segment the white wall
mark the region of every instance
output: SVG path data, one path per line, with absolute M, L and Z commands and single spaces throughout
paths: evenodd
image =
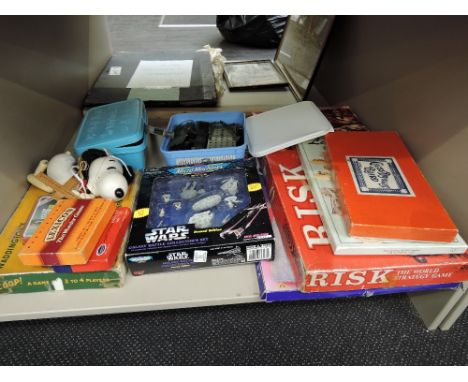
M 349 17 L 337 17 L 314 84 L 330 104 L 349 104 L 370 128 L 377 130 L 398 130 L 429 181 L 466 239 L 468 239 L 468 52 L 465 45 L 468 34 L 468 17 L 439 16 L 369 16 Z
M 46 159 L 63 150 L 77 127 L 82 115 L 81 104 L 88 89 L 110 56 L 111 50 L 106 28 L 105 18 L 96 16 L 1 16 L 0 21 L 0 178 L 0 228 L 2 227 L 16 206 L 27 187 L 25 175 L 34 170 L 39 160 Z

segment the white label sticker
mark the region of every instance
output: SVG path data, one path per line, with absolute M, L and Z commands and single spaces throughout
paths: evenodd
M 268 260 L 272 258 L 272 248 L 271 244 L 264 244 L 260 245 L 256 245 L 248 246 L 246 247 L 247 261 L 253 261 Z
M 109 69 L 108 74 L 111 75 L 115 76 L 117 75 L 121 75 L 122 67 L 120 66 L 111 66 Z
M 202 250 L 195 250 L 194 253 L 194 257 L 193 261 L 196 263 L 206 262 L 207 260 L 207 253 L 209 252 Z
M 182 60 L 172 61 L 140 61 L 132 77 L 126 87 L 129 88 L 143 88 L 147 89 L 168 88 L 185 88 L 190 87 L 192 70 L 193 64 L 193 60 Z

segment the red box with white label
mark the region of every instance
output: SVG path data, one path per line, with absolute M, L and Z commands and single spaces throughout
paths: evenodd
M 326 135 L 327 152 L 333 168 L 341 206 L 350 236 L 368 237 L 439 242 L 453 242 L 458 232 L 457 228 L 409 152 L 398 133 L 394 131 L 341 132 Z
M 330 245 L 311 191 L 307 182 L 296 148 L 292 147 L 266 156 L 264 160 L 264 171 L 272 208 L 290 259 L 297 277 L 299 290 L 310 292 L 350 290 L 406 286 L 427 285 L 456 282 L 468 280 L 468 254 L 457 255 L 397 256 L 393 255 L 372 257 L 368 256 L 335 256 Z

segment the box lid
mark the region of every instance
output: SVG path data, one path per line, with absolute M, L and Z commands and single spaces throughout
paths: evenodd
M 376 237 L 388 239 L 452 242 L 458 233 L 457 227 L 432 189 L 398 133 L 394 131 L 366 131 L 364 132 L 337 132 L 326 137 L 327 153 L 336 176 L 337 187 L 340 191 L 340 203 L 345 215 L 349 236 Z
M 248 139 L 248 145 L 251 155 L 255 157 L 263 156 L 300 143 L 325 135 L 333 131 L 333 127 L 314 103 L 310 101 L 303 101 L 297 103 L 252 116 L 246 119 L 246 127 Z
M 132 99 L 96 107 L 88 110 L 83 119 L 74 145 L 75 150 L 80 153 L 89 148 L 94 147 L 98 147 L 113 148 L 132 144 L 142 139 L 146 120 L 143 102 L 139 99 Z

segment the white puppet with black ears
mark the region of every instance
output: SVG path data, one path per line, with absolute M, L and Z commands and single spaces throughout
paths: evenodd
M 131 167 L 126 165 L 124 161 L 117 157 L 109 154 L 106 150 L 96 149 L 89 149 L 82 153 L 80 164 L 84 178 L 87 179 L 86 190 L 87 195 L 91 196 L 100 197 L 113 200 L 120 200 L 124 198 L 128 191 L 128 186 L 132 181 L 134 177 L 134 173 Z

